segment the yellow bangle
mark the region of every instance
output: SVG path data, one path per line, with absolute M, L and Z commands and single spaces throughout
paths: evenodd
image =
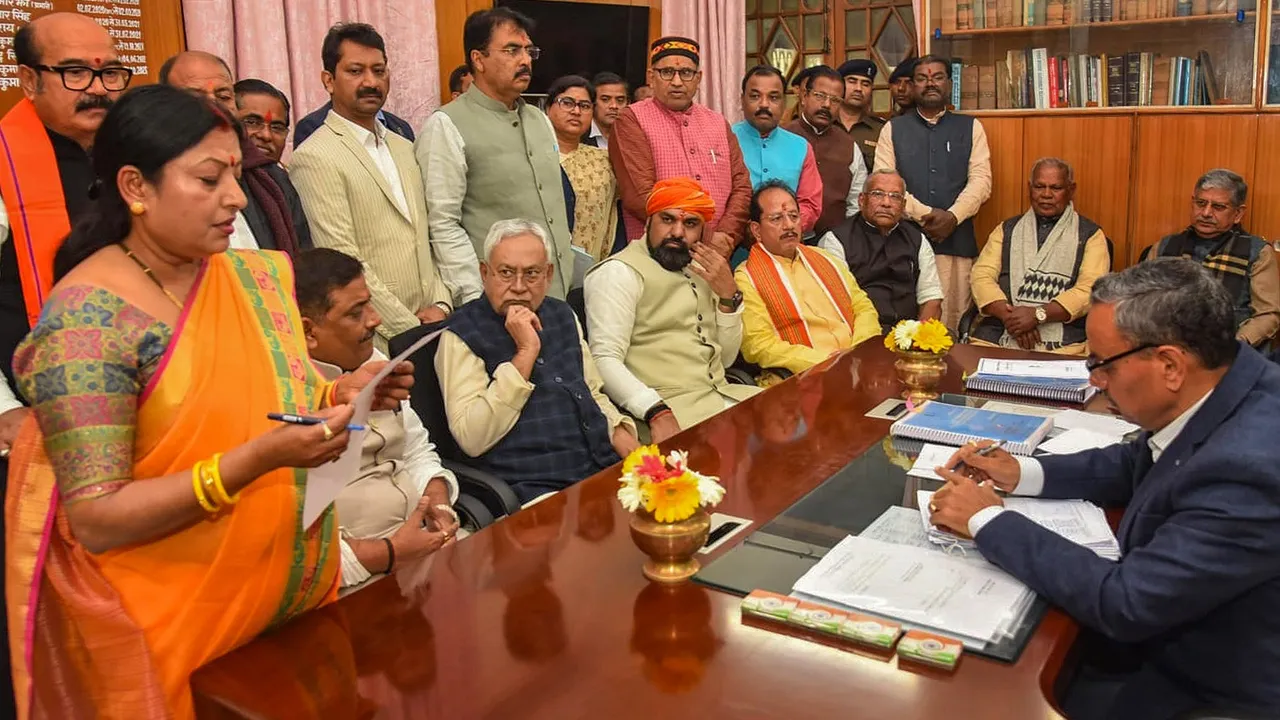
M 222 482 L 220 471 L 220 460 L 223 453 L 217 453 L 208 461 L 203 470 L 206 475 L 206 483 L 211 492 L 211 496 L 221 505 L 233 505 L 239 501 L 239 492 L 234 496 L 229 496 Z
M 202 508 L 210 514 L 216 513 L 218 509 L 208 498 L 205 493 L 202 483 L 203 468 L 206 461 L 198 461 L 192 469 L 193 487 L 196 498 Z

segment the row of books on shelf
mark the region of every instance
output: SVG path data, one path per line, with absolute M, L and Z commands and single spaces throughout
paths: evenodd
M 944 34 L 994 28 L 1056 26 L 1101 22 L 1124 21 L 1209 15 L 1234 15 L 1240 10 L 1254 10 L 1257 0 L 939 0 L 941 29 Z
M 1220 89 L 1208 51 L 1201 51 L 1194 57 L 1166 56 L 1150 52 L 1131 52 L 1120 55 L 1091 55 L 1079 54 L 1050 56 L 1045 48 L 1008 51 L 1004 61 L 991 66 L 967 65 L 957 61 L 952 64 L 952 105 L 961 110 L 1080 108 L 1089 107 L 1182 106 L 1215 104 L 1221 99 Z

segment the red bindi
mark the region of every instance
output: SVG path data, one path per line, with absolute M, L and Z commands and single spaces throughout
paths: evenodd
M 267 123 L 271 123 L 273 119 L 273 114 L 271 111 L 267 111 L 265 117 L 265 122 Z

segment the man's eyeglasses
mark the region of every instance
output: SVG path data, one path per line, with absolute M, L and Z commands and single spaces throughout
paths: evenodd
M 540 267 L 528 268 L 521 270 L 505 266 L 497 269 L 496 274 L 503 282 L 509 284 L 515 281 L 517 277 L 522 277 L 526 285 L 532 285 L 541 281 L 545 274 L 545 269 Z
M 242 119 L 241 122 L 247 132 L 259 132 L 264 126 L 269 128 L 271 133 L 275 135 L 282 136 L 287 135 L 290 126 L 286 123 L 281 121 L 274 121 L 267 123 L 261 118 L 252 114 Z
M 905 194 L 898 192 L 887 192 L 879 189 L 867 191 L 864 193 L 869 199 L 878 201 L 886 199 L 895 204 L 904 202 L 905 198 Z
M 537 60 L 541 54 L 541 48 L 533 45 L 524 46 L 516 45 L 508 45 L 496 50 L 511 58 L 516 58 L 522 53 L 526 53 L 531 60 Z M 488 49 L 484 53 L 489 54 Z
M 1132 355 L 1142 351 L 1159 347 L 1159 344 L 1151 344 L 1150 343 L 1140 345 L 1107 358 L 1090 358 L 1085 361 L 1085 366 L 1088 372 L 1092 373 Z
M 683 82 L 691 82 L 697 75 L 699 71 L 697 69 L 683 68 L 661 67 L 663 68 L 653 68 L 653 70 L 663 81 L 671 81 L 677 74 Z
M 584 113 L 592 112 L 594 107 L 592 103 L 588 101 L 575 101 L 572 97 L 563 96 L 555 100 L 555 104 L 561 108 L 564 112 L 569 112 L 576 108 Z
M 119 66 L 114 66 L 95 69 L 91 67 L 80 65 L 65 65 L 53 66 L 40 64 L 29 66 L 35 70 L 60 74 L 65 89 L 73 91 L 83 91 L 88 89 L 93 83 L 95 79 L 100 79 L 105 90 L 112 91 L 124 91 L 130 83 L 133 73 L 130 68 Z
M 818 101 L 820 105 L 835 104 L 842 102 L 843 98 L 839 96 L 831 95 L 818 91 L 811 91 L 808 92 L 809 96 Z

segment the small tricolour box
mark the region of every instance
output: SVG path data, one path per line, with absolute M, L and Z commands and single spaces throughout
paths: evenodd
M 742 600 L 741 607 L 742 612 L 776 620 L 787 622 L 799 604 L 798 599 L 758 589 L 753 591 Z
M 896 652 L 900 658 L 923 663 L 950 670 L 954 670 L 963 652 L 963 644 L 957 640 L 917 630 L 910 630 L 898 641 Z
M 839 635 L 857 642 L 878 648 L 887 649 L 892 647 L 901 633 L 902 629 L 900 625 L 889 621 L 855 613 L 849 613 L 839 628 Z

